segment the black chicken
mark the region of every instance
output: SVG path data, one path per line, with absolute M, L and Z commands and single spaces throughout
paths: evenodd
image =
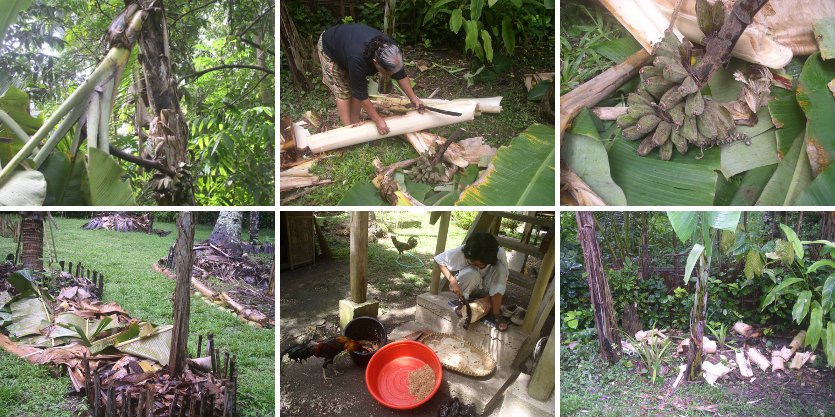
M 416 236 L 410 237 L 407 242 L 401 242 L 396 239 L 396 237 L 392 235 L 391 238 L 393 244 L 398 251 L 401 256 L 404 251 L 410 250 L 416 247 L 418 243 L 418 240 Z
M 313 356 L 325 359 L 323 366 L 323 378 L 326 380 L 331 379 L 326 376 L 325 370 L 329 364 L 333 364 L 334 358 L 343 351 L 353 352 L 354 351 L 369 351 L 355 340 L 342 336 L 337 336 L 318 343 L 312 343 L 294 345 L 282 351 L 280 357 L 283 357 L 286 353 L 289 359 L 299 362 L 303 361 Z M 334 369 L 334 375 L 340 373 Z

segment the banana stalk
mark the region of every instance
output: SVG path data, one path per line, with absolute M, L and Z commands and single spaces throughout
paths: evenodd
M 35 169 L 38 169 L 48 157 L 57 144 L 64 137 L 71 127 L 75 125 L 85 110 L 84 106 L 76 106 L 63 121 L 59 127 L 53 132 L 45 143 L 42 149 L 38 151 L 33 161 Z
M 129 48 L 119 47 L 113 47 L 108 52 L 106 56 L 84 83 L 79 86 L 44 123 L 31 138 L 12 158 L 9 162 L 0 172 L 0 187 L 8 179 L 19 164 L 26 158 L 38 149 L 38 145 L 47 135 L 65 116 L 76 108 L 85 104 L 96 86 L 109 77 L 114 77 L 122 66 L 126 64 L 131 52 Z M 133 14 L 128 30 L 131 33 L 138 33 L 144 19 L 147 15 L 144 11 L 138 11 Z M 58 140 L 50 142 L 51 149 L 44 147 L 47 152 L 51 152 L 57 144 Z M 88 120 L 88 130 L 90 127 L 90 120 Z M 98 122 L 94 128 L 98 130 Z M 96 98 L 99 94 L 93 94 Z M 45 160 L 46 156 L 40 158 Z

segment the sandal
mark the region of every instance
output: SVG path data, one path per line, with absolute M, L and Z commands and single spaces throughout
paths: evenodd
M 500 332 L 506 331 L 509 327 L 508 323 L 504 317 L 500 315 L 496 316 L 489 316 L 489 315 L 484 318 L 484 323 Z
M 518 326 L 522 325 L 525 319 L 526 315 L 526 311 L 523 307 L 518 307 L 510 319 L 510 321 L 514 324 Z

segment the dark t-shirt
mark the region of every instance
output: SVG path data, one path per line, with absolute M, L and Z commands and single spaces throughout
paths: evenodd
M 367 76 L 377 74 L 375 67 L 370 60 L 365 59 L 364 54 L 366 43 L 376 36 L 382 36 L 386 39 L 391 40 L 380 31 L 362 24 L 352 23 L 350 24 L 341 24 L 327 29 L 322 36 L 323 49 L 327 56 L 348 72 L 351 91 L 354 98 L 364 100 L 368 98 L 368 89 Z M 404 67 L 392 75 L 392 79 L 399 80 L 407 76 Z

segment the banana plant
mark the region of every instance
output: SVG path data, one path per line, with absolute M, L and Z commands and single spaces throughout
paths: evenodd
M 18 187 L 12 180 L 20 171 L 20 167 L 39 169 L 53 156 L 55 148 L 71 129 L 75 127 L 72 149 L 77 150 L 81 140 L 82 131 L 86 130 L 88 156 L 87 161 L 87 184 L 91 186 L 98 184 L 109 188 L 102 193 L 94 189 L 88 199 L 90 204 L 135 205 L 129 185 L 121 180 L 121 170 L 112 168 L 115 163 L 110 156 L 109 128 L 115 97 L 115 91 L 148 12 L 142 9 L 136 4 L 130 4 L 113 21 L 108 31 L 109 49 L 105 57 L 92 73 L 30 137 L 17 121 L 4 111 L 0 109 L 0 123 L 7 127 L 23 145 L 8 161 L 0 161 L 4 163 L 0 172 L 0 190 Z
M 735 231 L 739 222 L 740 212 L 667 212 L 668 217 L 676 235 L 682 243 L 692 242 L 693 246 L 687 259 L 683 280 L 687 283 L 697 263 L 699 264 L 695 281 L 695 301 L 691 311 L 690 324 L 690 348 L 688 352 L 688 362 L 686 371 L 689 380 L 694 381 L 700 377 L 703 358 L 703 342 L 708 295 L 707 285 L 713 244 L 713 234 L 715 230 Z

